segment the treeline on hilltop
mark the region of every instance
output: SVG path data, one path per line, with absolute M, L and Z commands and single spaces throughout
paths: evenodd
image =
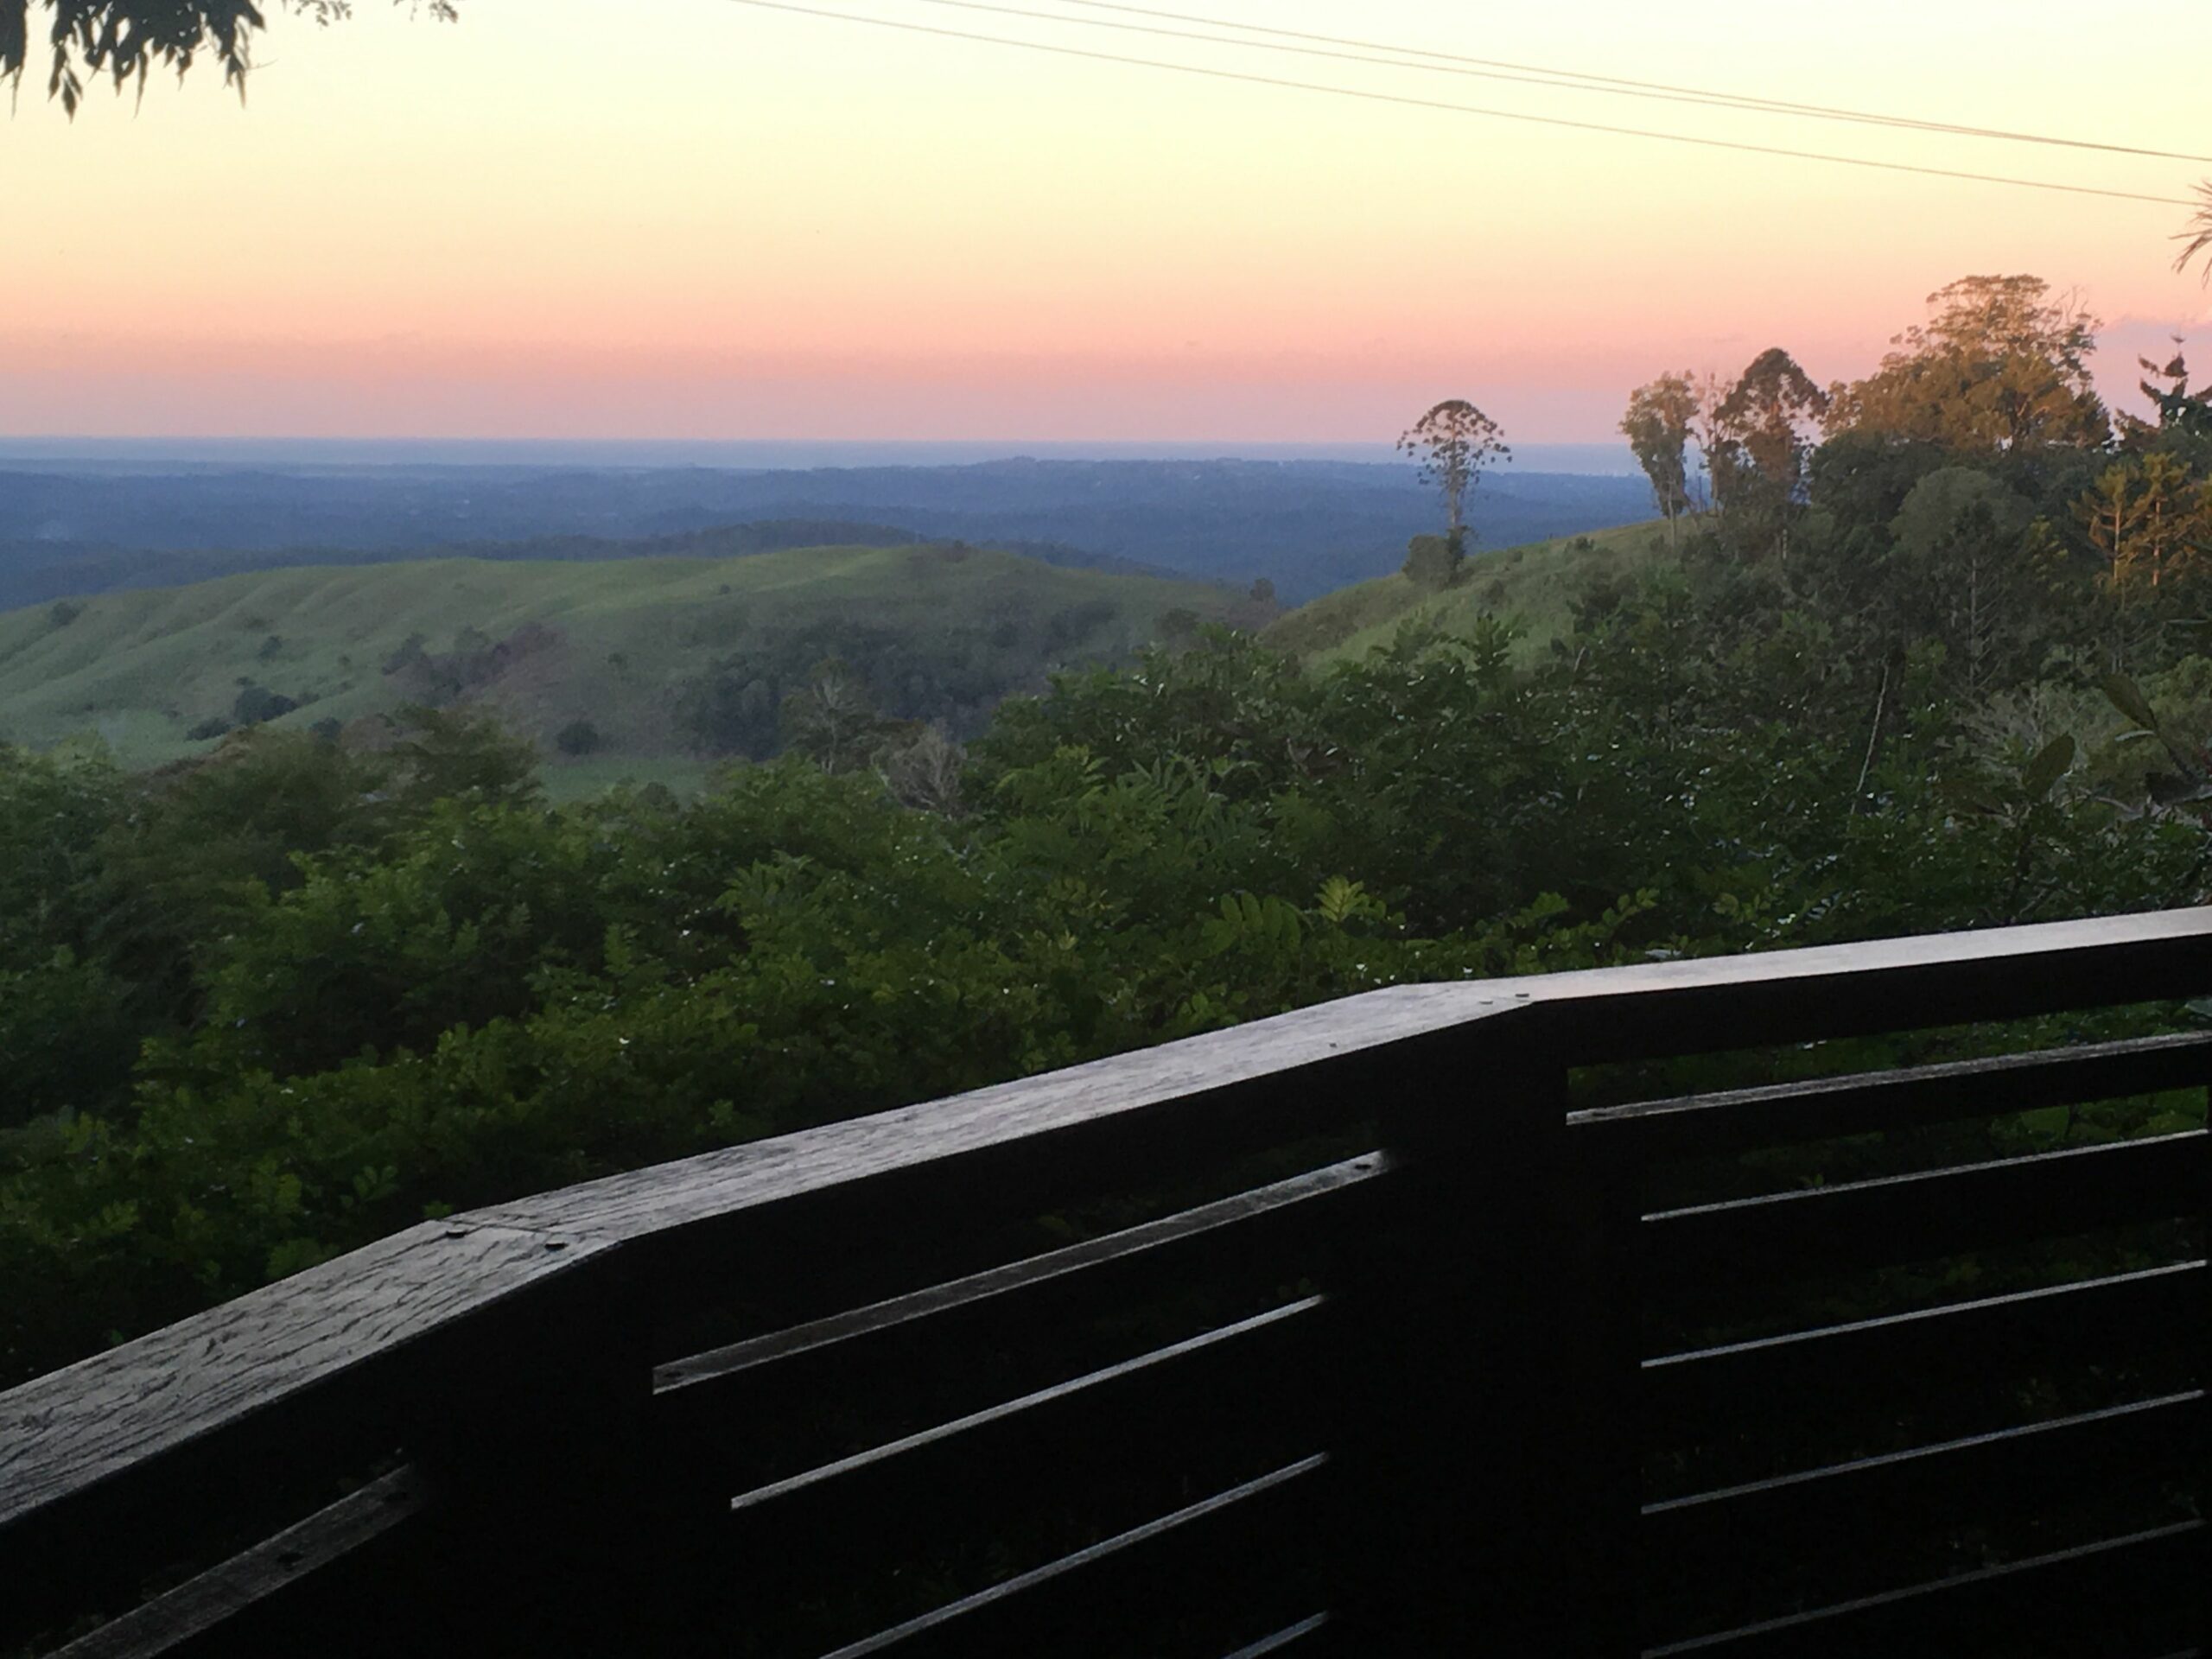
M 1868 382 L 1823 391 L 1776 353 L 1735 384 L 1659 410 L 1655 486 L 1677 545 L 1589 582 L 1550 651 L 1525 662 L 1503 616 L 1319 670 L 1223 629 L 1005 704 L 971 746 L 881 716 L 824 677 L 784 698 L 785 758 L 733 769 L 695 802 L 646 788 L 550 810 L 525 747 L 460 713 L 420 714 L 397 744 L 371 753 L 275 729 L 239 734 L 203 762 L 133 776 L 86 749 L 0 755 L 0 1373 L 26 1376 L 429 1216 L 709 1147 L 934 1096 L 1375 987 L 2190 903 L 2204 888 L 2212 667 L 2197 645 L 2212 528 L 2212 411 L 2177 360 L 2152 375 L 2150 414 L 2113 424 L 2085 379 L 2092 326 L 2019 278 L 1956 288 Z

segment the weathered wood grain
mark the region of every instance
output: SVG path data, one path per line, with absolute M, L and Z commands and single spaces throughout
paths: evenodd
M 610 1177 L 477 1212 L 486 1223 L 620 1240 L 660 1234 L 841 1185 L 866 1182 L 1003 1147 L 1065 1135 L 1108 1119 L 1140 1135 L 1143 1119 L 1188 1118 L 1247 1104 L 1272 1081 L 1295 1074 L 1302 1089 L 1326 1089 L 1338 1071 L 1346 1089 L 1373 1084 L 1375 1074 L 1351 1063 L 1408 1044 L 1446 1044 L 1458 1028 L 1516 1007 L 1514 998 L 1475 985 L 1395 988 L 940 1100 Z
M 575 1271 L 606 1247 L 592 1240 L 571 1240 L 461 1218 L 423 1224 L 0 1395 L 0 1552 L 15 1547 L 15 1531 L 44 1510 L 214 1435 L 237 1430 L 313 1389 L 316 1409 L 340 1420 L 359 1407 L 333 1390 L 374 1357 L 399 1358 L 424 1338 L 454 1327 L 535 1284 Z

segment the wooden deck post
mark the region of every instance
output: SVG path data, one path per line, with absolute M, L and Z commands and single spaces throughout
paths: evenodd
M 1357 1651 L 1573 1653 L 1604 1659 L 1636 1651 L 1629 1548 L 1637 1509 L 1628 1382 L 1610 1325 L 1618 1312 L 1604 1205 L 1568 1155 L 1564 1071 L 1554 1056 L 1526 1047 L 1527 1025 L 1510 1016 L 1456 1033 L 1448 1043 L 1408 1045 L 1383 1091 L 1384 1141 L 1395 1159 L 1390 1223 L 1356 1252 L 1344 1320 L 1366 1350 L 1365 1385 L 1351 1392 L 1344 1437 L 1347 1626 Z
M 436 1502 L 439 1521 L 414 1553 L 412 1594 L 436 1630 L 427 1646 L 552 1655 L 649 1651 L 665 1604 L 657 1585 L 657 1542 L 666 1531 L 652 1427 L 651 1297 L 613 1255 L 486 1318 L 465 1393 L 446 1402 L 417 1402 L 429 1436 L 416 1459 Z

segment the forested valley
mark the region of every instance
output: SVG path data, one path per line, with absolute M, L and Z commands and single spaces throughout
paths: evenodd
M 27 1376 L 420 1220 L 512 1194 L 971 1087 L 1395 982 L 1509 975 L 2196 903 L 2211 863 L 2212 405 L 2179 359 L 2146 365 L 2137 410 L 2108 410 L 2089 381 L 2095 321 L 2030 277 L 1955 283 L 1867 379 L 1823 388 L 1779 349 L 1725 384 L 1668 375 L 1637 391 L 1623 426 L 1651 479 L 1658 523 L 1583 557 L 1552 624 L 1498 608 L 1471 536 L 1429 537 L 1362 601 L 1395 629 L 1372 650 L 1313 649 L 1296 613 L 1259 636 L 1216 626 L 1002 703 L 972 742 L 876 713 L 864 661 L 814 678 L 783 699 L 780 758 L 732 766 L 693 799 L 649 785 L 550 805 L 531 747 L 467 709 L 419 709 L 380 747 L 251 726 L 202 759 L 137 773 L 83 744 L 0 751 L 0 1383 Z

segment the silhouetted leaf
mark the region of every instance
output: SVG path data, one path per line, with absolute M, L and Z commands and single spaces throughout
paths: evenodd
M 2147 699 L 2131 677 L 2115 672 L 2106 675 L 2101 683 L 2104 693 L 2119 710 L 2144 729 L 2155 731 L 2160 722 Z
M 2023 787 L 2031 799 L 2039 800 L 2044 798 L 2071 766 L 2075 754 L 2075 742 L 2071 735 L 2063 734 L 2045 746 L 2028 764 L 2023 774 Z

